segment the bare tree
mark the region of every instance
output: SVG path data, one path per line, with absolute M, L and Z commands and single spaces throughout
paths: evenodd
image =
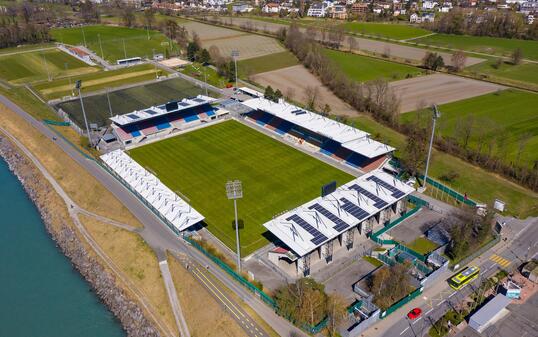
M 351 52 L 355 50 L 359 51 L 359 44 L 357 40 L 352 36 L 351 35 L 349 36 L 348 37 L 349 51 Z
M 285 92 L 285 99 L 288 101 L 294 100 L 293 99 L 295 95 L 295 89 L 292 87 L 288 87 Z
M 456 132 L 458 136 L 461 140 L 463 149 L 467 149 L 470 139 L 474 130 L 475 125 L 473 116 L 470 115 L 465 118 L 459 119 L 457 123 L 456 130 Z
M 463 51 L 458 51 L 454 53 L 453 53 L 451 57 L 452 66 L 455 71 L 458 72 L 462 71 L 464 68 L 466 63 L 467 57 Z
M 312 110 L 315 108 L 318 94 L 319 94 L 319 87 L 310 85 L 309 85 L 305 87 L 304 92 L 304 93 L 307 109 Z
M 522 61 L 523 57 L 523 53 L 521 49 L 519 48 L 518 48 L 513 52 L 512 57 L 512 63 L 515 65 L 519 65 Z
M 329 295 L 327 299 L 327 318 L 328 316 L 327 326 L 330 336 L 337 336 L 337 330 L 340 323 L 344 320 L 347 315 L 346 302 L 342 295 L 336 292 Z
M 135 14 L 135 9 L 131 6 L 124 6 L 122 10 L 122 14 L 121 14 L 124 25 L 128 27 L 132 27 L 134 25 L 136 18 L 134 12 Z

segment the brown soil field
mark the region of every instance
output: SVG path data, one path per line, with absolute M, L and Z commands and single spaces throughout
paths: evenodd
M 416 110 L 434 104 L 443 104 L 461 100 L 505 89 L 503 86 L 486 82 L 455 76 L 443 74 L 434 74 L 432 75 L 424 76 L 392 82 L 389 84 L 395 91 L 401 100 L 400 112 L 402 113 Z
M 280 89 L 285 96 L 290 96 L 291 101 L 302 103 L 306 103 L 305 90 L 306 86 L 312 86 L 318 88 L 318 94 L 316 102 L 316 106 L 317 110 L 321 110 L 326 103 L 331 107 L 331 113 L 338 115 L 354 115 L 358 113 L 355 110 L 332 93 L 328 88 L 324 86 L 317 77 L 312 74 L 302 65 L 294 66 L 257 74 L 251 77 L 253 81 L 264 87 L 269 85 L 274 89 Z M 289 95 L 290 89 L 294 93 Z
M 239 50 L 239 55 L 238 60 L 248 59 L 285 51 L 276 39 L 249 33 L 245 33 L 235 30 L 223 28 L 197 22 L 189 22 L 184 25 L 190 33 L 196 32 L 200 38 L 201 43 L 204 48 L 208 48 L 214 45 L 218 48 L 223 56 L 231 56 L 232 50 Z

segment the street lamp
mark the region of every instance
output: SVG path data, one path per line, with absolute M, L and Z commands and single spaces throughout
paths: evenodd
M 432 120 L 432 131 L 429 146 L 427 159 L 425 171 L 424 176 L 424 185 L 422 189 L 423 192 L 426 189 L 428 172 L 431 153 L 433 145 L 435 131 L 436 121 L 441 115 L 437 105 L 433 104 L 432 107 L 432 113 L 433 111 Z
M 93 145 L 87 120 L 84 107 L 81 91 L 82 82 L 81 80 L 77 80 L 75 86 L 76 89 L 78 90 L 81 107 L 85 124 L 88 138 L 89 142 L 91 148 Z
M 233 181 L 228 181 L 225 186 L 226 186 L 226 190 L 227 198 L 233 200 L 234 202 L 235 223 L 236 237 L 237 261 L 237 267 L 239 272 L 241 272 L 241 260 L 240 253 L 239 230 L 238 226 L 237 207 L 237 199 L 241 199 L 243 197 L 242 184 L 238 179 Z
M 237 50 L 232 50 L 232 54 L 231 54 L 233 58 L 234 62 L 235 74 L 235 87 L 238 88 L 237 70 L 237 58 L 239 55 L 239 51 Z

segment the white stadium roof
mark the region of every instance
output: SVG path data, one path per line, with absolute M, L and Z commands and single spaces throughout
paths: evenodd
M 282 100 L 277 103 L 261 97 L 247 100 L 241 103 L 251 108 L 264 111 L 294 124 L 338 142 L 344 147 L 369 158 L 374 158 L 381 155 L 389 153 L 396 149 L 370 138 L 370 134 L 350 126 L 293 105 Z
M 263 225 L 299 256 L 304 256 L 315 249 L 384 209 L 389 207 L 414 191 L 414 189 L 392 176 L 384 172 L 376 170 L 359 177 L 340 187 L 334 192 L 324 197 L 319 197 L 297 208 L 280 215 Z
M 160 180 L 137 163 L 121 150 L 116 150 L 100 156 L 102 160 L 141 196 L 177 229 L 181 231 L 203 220 L 203 216 L 161 182 Z
M 173 103 L 167 107 L 169 103 L 140 110 L 125 114 L 115 116 L 110 118 L 114 123 L 122 126 L 152 118 L 174 112 L 176 112 L 188 109 L 205 104 L 214 102 L 217 99 L 203 95 L 199 95 L 193 98 L 185 98 L 180 101 L 174 102 L 169 102 Z

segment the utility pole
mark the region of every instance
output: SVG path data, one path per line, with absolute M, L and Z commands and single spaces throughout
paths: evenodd
M 83 38 L 84 46 L 87 47 L 85 35 L 84 28 L 83 24 L 81 27 Z
M 89 141 L 90 147 L 93 147 L 93 145 L 87 120 L 83 102 L 83 100 L 81 92 L 82 81 L 81 80 L 77 80 L 75 86 L 76 89 L 78 89 L 79 97 L 82 111 L 85 124 L 87 132 L 88 139 Z
M 235 76 L 235 87 L 238 88 L 237 68 L 237 58 L 239 55 L 239 51 L 237 50 L 232 50 L 232 56 L 234 60 Z
M 424 176 L 424 185 L 421 192 L 422 192 L 426 189 L 429 166 L 433 144 L 435 131 L 436 121 L 441 115 L 439 110 L 438 109 L 437 105 L 433 104 L 435 105 L 432 105 L 432 113 L 433 111 L 432 120 L 432 131 L 429 146 L 427 159 L 425 171 Z
M 238 272 L 241 272 L 241 261 L 240 252 L 239 229 L 238 225 L 237 206 L 237 199 L 241 199 L 243 197 L 242 184 L 238 179 L 233 181 L 228 181 L 225 186 L 226 186 L 226 190 L 227 198 L 233 200 L 234 202 L 235 223 L 236 235 L 237 262 Z
M 122 39 L 124 52 L 124 58 L 127 59 L 126 49 L 125 44 L 125 39 Z
M 109 111 L 111 118 L 113 115 L 112 109 L 111 107 L 111 103 L 109 97 L 109 90 L 107 87 L 106 94 L 108 103 Z
M 101 57 L 104 61 L 104 54 L 103 52 L 102 45 L 100 37 L 100 32 L 98 35 L 99 44 L 101 53 Z

